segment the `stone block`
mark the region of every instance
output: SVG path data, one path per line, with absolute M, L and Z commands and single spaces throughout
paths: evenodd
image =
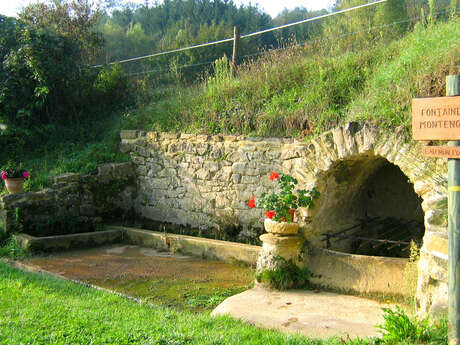
M 266 158 L 271 161 L 279 159 L 281 156 L 281 152 L 277 150 L 268 150 L 265 154 Z
M 238 151 L 234 151 L 230 153 L 229 153 L 227 157 L 227 160 L 231 162 L 240 162 L 248 159 L 245 153 Z M 243 164 L 245 163 L 241 163 L 239 164 Z
M 225 142 L 236 142 L 238 139 L 238 137 L 234 135 L 224 135 L 223 137 Z
M 209 179 L 211 175 L 209 171 L 206 169 L 199 169 L 196 174 L 197 179 L 203 180 L 207 180 Z
M 78 182 L 79 178 L 80 175 L 76 173 L 68 173 L 64 174 L 58 175 L 54 177 L 54 183 L 57 184 L 66 183 L 66 184 Z
M 239 174 L 233 174 L 232 176 L 232 180 L 234 184 L 236 184 L 240 183 L 241 179 L 241 175 Z
M 205 161 L 204 164 L 203 168 L 207 170 L 211 173 L 214 173 L 220 170 L 220 164 L 218 162 L 212 161 Z
M 159 134 L 156 132 L 148 132 L 147 131 L 146 136 L 149 141 L 157 141 L 159 138 Z
M 179 134 L 177 133 L 163 132 L 158 134 L 161 140 L 174 140 L 179 138 Z
M 218 171 L 215 176 L 215 179 L 221 181 L 225 181 L 230 182 L 231 180 L 232 175 L 232 171 L 231 167 L 224 167 Z
M 448 238 L 447 233 L 443 234 L 444 233 L 438 233 L 426 231 L 425 234 L 423 241 L 424 242 L 423 246 L 425 251 L 429 253 L 434 253 L 434 252 L 443 254 L 447 256 L 448 254 Z
M 120 133 L 120 138 L 123 139 L 136 139 L 138 136 L 138 131 L 136 130 L 121 130 Z
M 243 177 L 242 175 L 241 182 L 239 183 L 244 184 L 258 184 L 258 183 L 260 180 L 260 178 L 256 176 L 250 176 L 244 175 Z
M 233 164 L 232 165 L 232 172 L 238 174 L 244 175 L 245 174 L 247 170 L 247 166 L 246 163 L 235 163 Z

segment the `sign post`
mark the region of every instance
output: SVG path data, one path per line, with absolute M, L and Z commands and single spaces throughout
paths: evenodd
M 448 303 L 448 312 L 449 330 L 448 337 L 449 345 L 460 345 L 460 203 L 460 159 L 452 158 L 448 160 L 448 231 L 449 239 L 448 262 L 448 284 L 449 288 Z M 460 95 L 460 75 L 447 76 L 446 83 L 446 96 L 456 96 Z M 460 146 L 460 140 L 448 142 L 448 147 L 457 148 Z
M 425 146 L 422 150 L 423 155 L 427 157 L 441 157 L 448 158 L 448 227 L 449 245 L 448 252 L 448 320 L 449 324 L 448 339 L 448 345 L 460 345 L 460 75 L 446 76 L 446 97 L 412 99 L 412 127 L 414 140 L 449 140 L 448 146 Z

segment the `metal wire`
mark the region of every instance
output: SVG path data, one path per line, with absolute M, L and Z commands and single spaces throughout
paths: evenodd
M 361 5 L 346 9 L 335 12 L 330 13 L 312 18 L 306 19 L 299 21 L 283 25 L 277 27 L 264 30 L 245 35 L 241 36 L 241 38 L 245 38 L 254 36 L 273 31 L 282 29 L 288 27 L 313 21 L 320 19 L 326 18 L 334 15 L 341 14 L 354 10 L 371 6 L 388 1 L 386 0 L 379 0 L 373 2 Z
M 246 38 L 251 37 L 273 31 L 282 29 L 288 27 L 305 23 L 329 17 L 362 8 L 375 5 L 381 3 L 388 1 L 386 0 L 378 0 L 370 3 L 349 8 L 344 10 L 339 11 L 330 13 L 316 17 L 303 20 L 297 22 L 291 23 L 268 29 L 244 35 L 239 38 Z M 116 63 L 123 63 L 135 61 L 169 54 L 193 49 L 224 43 L 229 42 L 234 40 L 233 36 L 232 38 L 229 38 L 211 42 L 171 50 L 132 58 L 108 63 L 108 65 L 112 65 Z M 104 66 L 106 64 L 100 64 L 92 66 L 94 68 L 99 68 Z
M 421 17 L 415 17 L 411 18 L 371 27 L 363 30 L 346 33 L 336 36 L 327 37 L 313 40 L 308 40 L 304 42 L 299 44 L 299 46 L 304 46 L 311 43 L 321 42 L 323 41 L 339 39 L 345 37 L 355 35 L 363 32 L 367 32 L 388 27 L 405 23 L 410 22 L 416 21 L 421 19 Z M 170 70 L 170 67 L 159 69 L 155 69 L 127 74 L 127 76 L 133 76 L 142 75 L 155 72 L 165 72 Z M 250 54 L 244 55 L 239 58 L 246 58 L 264 55 L 276 50 L 284 49 L 286 48 L 273 48 L 261 52 Z M 199 66 L 211 64 L 216 61 L 208 61 L 201 63 L 178 66 L 177 68 L 181 69 L 186 68 Z M 446 9 L 433 13 L 436 15 L 452 10 L 450 9 Z M 454 12 L 456 13 L 460 11 L 460 8 L 456 8 Z

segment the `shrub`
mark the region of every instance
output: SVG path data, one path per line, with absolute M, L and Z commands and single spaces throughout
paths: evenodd
M 256 280 L 267 285 L 271 288 L 282 290 L 293 288 L 306 288 L 310 287 L 309 280 L 312 274 L 305 268 L 300 268 L 291 260 L 287 261 L 280 257 L 278 257 L 279 267 L 273 270 L 266 269 L 256 272 Z
M 429 319 L 419 320 L 415 318 L 410 318 L 400 307 L 396 307 L 396 311 L 388 308 L 381 308 L 384 312 L 384 324 L 375 326 L 382 331 L 381 341 L 378 341 L 377 344 L 397 344 L 401 343 L 406 344 L 447 344 L 447 317 L 443 316 L 438 319 L 431 325 L 429 323 Z

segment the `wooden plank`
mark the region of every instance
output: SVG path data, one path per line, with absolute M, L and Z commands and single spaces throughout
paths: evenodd
M 412 101 L 412 131 L 414 140 L 460 140 L 460 96 L 455 96 L 451 97 L 421 98 L 414 98 Z
M 452 146 L 453 147 L 445 146 L 424 146 L 422 149 L 422 155 L 425 157 L 430 157 L 451 158 L 455 158 L 460 159 L 460 147 L 456 146 L 458 147 Z

